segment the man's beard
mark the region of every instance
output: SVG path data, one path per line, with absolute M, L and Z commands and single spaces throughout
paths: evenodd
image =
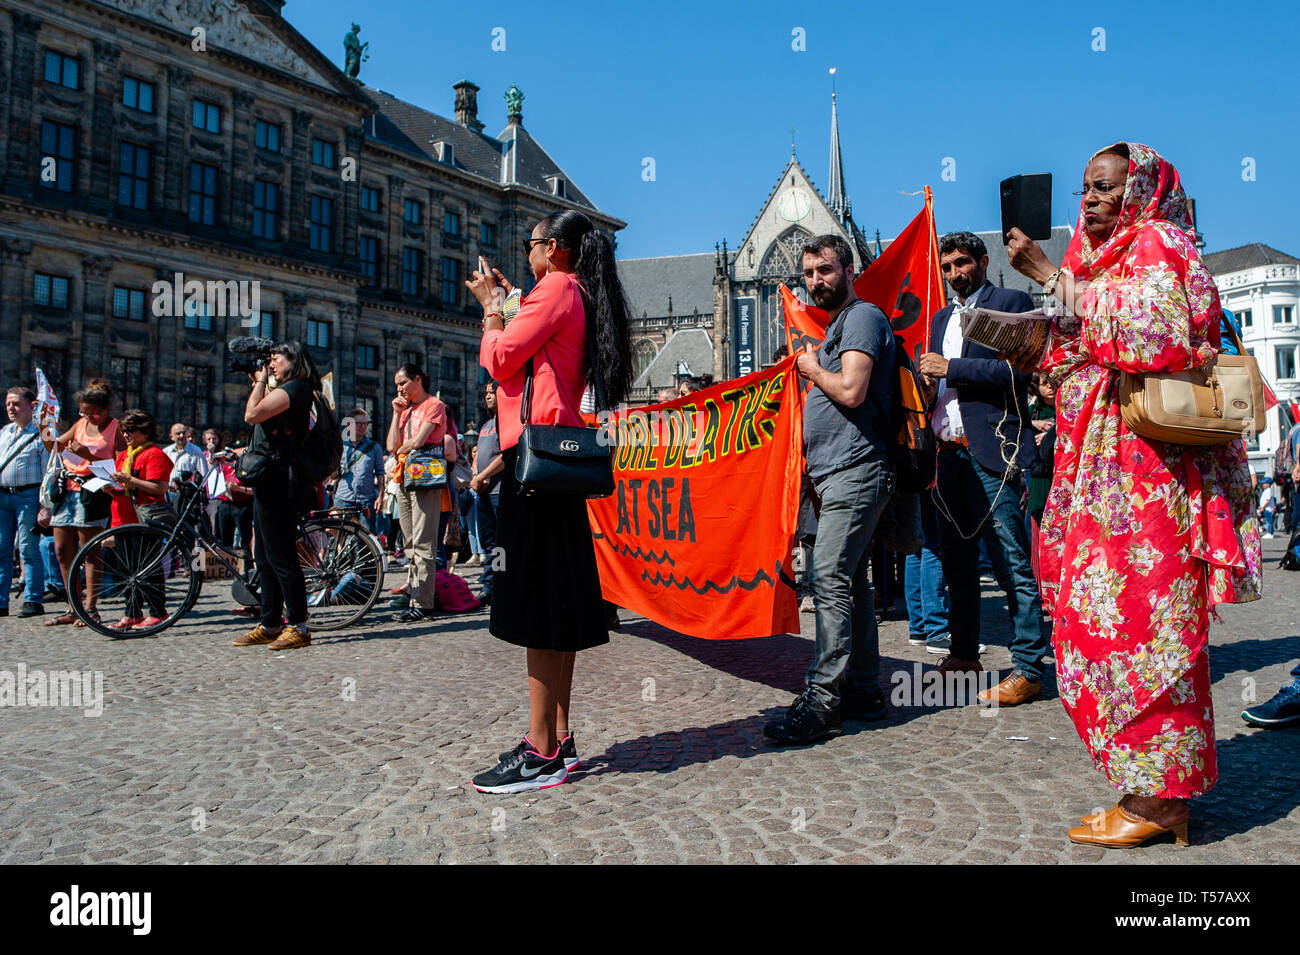
M 831 310 L 839 307 L 846 300 L 848 292 L 847 284 L 836 289 L 826 287 L 813 295 L 814 301 L 819 307 L 825 310 Z

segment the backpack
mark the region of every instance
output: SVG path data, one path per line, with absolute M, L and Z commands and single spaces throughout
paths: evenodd
M 923 396 L 918 374 L 900 336 L 895 335 L 895 372 L 894 414 L 889 433 L 896 437 L 891 449 L 897 477 L 896 481 L 898 490 L 910 493 L 920 493 L 928 489 L 935 480 L 937 464 L 937 444 Z
M 317 391 L 313 393 L 313 405 L 314 421 L 309 423 L 309 431 L 297 448 L 294 461 L 295 479 L 313 485 L 320 485 L 339 469 L 343 450 L 341 432 L 332 409 L 321 392 Z
M 1273 476 L 1276 483 L 1280 485 L 1291 478 L 1296 464 L 1294 453 L 1293 454 L 1297 428 L 1300 429 L 1300 424 L 1291 428 L 1279 444 L 1274 456 L 1274 471 Z

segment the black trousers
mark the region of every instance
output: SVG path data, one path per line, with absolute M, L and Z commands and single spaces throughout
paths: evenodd
M 298 531 L 297 526 L 298 509 L 287 474 L 274 473 L 255 489 L 253 508 L 254 538 L 254 557 L 259 575 L 262 598 L 261 623 L 269 630 L 279 630 L 284 620 L 291 624 L 305 624 L 308 618 L 306 587 L 297 550 Z
M 228 548 L 232 547 L 237 527 L 239 530 L 242 544 L 246 550 L 251 540 L 253 520 L 253 506 L 251 502 L 235 503 L 224 500 L 218 501 L 215 517 L 215 536 Z

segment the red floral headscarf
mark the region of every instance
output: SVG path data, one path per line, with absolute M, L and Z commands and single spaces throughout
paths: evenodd
M 1123 257 L 1141 227 L 1151 221 L 1165 220 L 1190 234 L 1192 226 L 1187 209 L 1187 200 L 1176 168 L 1148 146 L 1138 143 L 1118 143 L 1094 153 L 1088 162 L 1116 146 L 1126 145 L 1130 154 L 1127 177 L 1120 213 L 1114 232 L 1095 249 L 1085 231 L 1082 213 L 1087 196 L 1081 199 L 1079 220 L 1063 261 L 1062 265 L 1078 278 L 1087 280 L 1111 267 Z

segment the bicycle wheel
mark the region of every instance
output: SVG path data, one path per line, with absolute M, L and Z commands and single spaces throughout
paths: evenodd
M 380 550 L 367 530 L 354 522 L 336 519 L 313 519 L 301 523 L 297 549 L 307 588 L 310 629 L 324 631 L 343 628 L 359 620 L 376 602 L 383 587 L 383 560 Z
M 67 587 L 70 604 L 77 617 L 96 632 L 115 638 L 149 636 L 164 630 L 191 609 L 198 597 L 201 586 L 201 573 L 192 569 L 191 558 L 185 539 L 152 526 L 132 524 L 110 528 L 92 538 L 76 555 L 70 569 L 70 580 L 84 582 L 88 570 L 95 581 L 91 601 L 83 597 L 85 587 L 77 585 Z M 162 622 L 144 629 L 117 629 L 113 625 L 125 619 L 138 619 L 158 617 Z M 102 622 L 95 620 L 85 603 L 92 603 Z

